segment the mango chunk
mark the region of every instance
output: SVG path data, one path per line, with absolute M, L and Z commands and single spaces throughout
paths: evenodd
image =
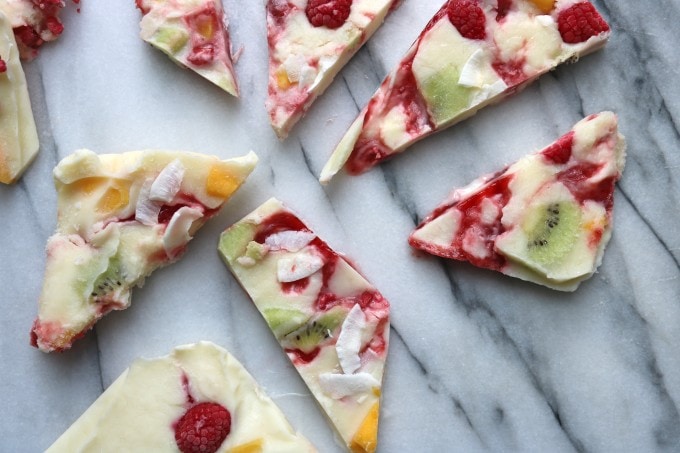
M 221 198 L 228 198 L 233 192 L 237 190 L 240 185 L 238 179 L 233 176 L 230 172 L 221 166 L 215 165 L 210 169 L 206 183 L 206 191 L 208 195 Z
M 255 440 L 244 444 L 242 444 L 232 448 L 229 453 L 262 453 L 262 440 L 263 439 L 259 438 Z
M 551 12 L 554 8 L 555 0 L 531 0 L 531 1 L 542 13 L 547 14 Z
M 379 404 L 377 401 L 371 408 L 353 438 L 350 447 L 353 453 L 375 453 L 377 446 L 378 421 L 379 415 Z
M 95 192 L 104 190 L 96 206 L 96 210 L 101 213 L 110 213 L 123 208 L 127 206 L 129 202 L 129 194 L 130 186 L 129 182 L 102 177 L 91 177 L 78 180 L 71 184 L 70 189 L 74 192 L 80 192 L 87 196 L 92 196 Z
M 291 87 L 292 83 L 289 78 L 287 72 L 282 68 L 277 71 L 276 76 L 276 80 L 279 88 L 283 90 L 285 90 Z
M 113 186 L 108 188 L 100 200 L 97 205 L 97 211 L 104 213 L 113 212 L 127 206 L 129 202 L 129 189 L 125 187 L 119 187 Z

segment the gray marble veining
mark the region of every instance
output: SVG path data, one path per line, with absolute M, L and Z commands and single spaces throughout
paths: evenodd
M 136 357 L 163 355 L 176 345 L 204 339 L 218 342 L 238 357 L 286 413 L 293 425 L 325 452 L 342 451 L 318 408 L 248 299 L 221 262 L 215 250 L 219 232 L 273 195 L 292 206 L 330 244 L 351 257 L 392 303 L 392 332 L 380 434 L 380 452 L 564 451 L 623 452 L 680 451 L 680 88 L 679 79 L 680 1 L 645 2 L 594 1 L 612 25 L 613 35 L 605 50 L 558 69 L 514 97 L 414 146 L 412 150 L 360 177 L 340 176 L 325 188 L 315 180 L 332 149 L 376 87 L 440 5 L 440 0 L 405 0 L 317 102 L 284 143 L 278 142 L 269 127 L 265 110 L 267 50 L 262 2 L 225 1 L 235 46 L 245 48 L 237 66 L 243 98 L 236 101 L 189 72 L 181 70 L 138 38 L 139 14 L 133 3 L 87 0 L 80 14 L 65 14 L 66 31 L 58 41 L 45 47 L 38 59 L 25 66 L 41 141 L 41 154 L 17 186 L 0 188 L 0 302 L 5 313 L 0 318 L 0 451 L 41 451 L 50 445 Z M 232 157 L 254 149 L 262 159 L 257 169 L 223 212 L 200 232 L 181 262 L 155 273 L 135 295 L 131 309 L 109 315 L 68 353 L 45 355 L 28 346 L 28 332 L 36 311 L 44 264 L 44 244 L 57 222 L 51 170 L 57 161 L 82 146 L 102 153 L 148 148 L 188 149 Z M 615 231 L 599 272 L 572 294 L 559 293 L 470 266 L 415 253 L 405 241 L 411 229 L 453 189 L 550 143 L 585 115 L 608 109 L 617 112 L 629 144 L 627 165 L 615 195 Z

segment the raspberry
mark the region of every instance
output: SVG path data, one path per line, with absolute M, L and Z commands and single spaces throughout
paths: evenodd
M 6 72 L 7 70 L 7 66 L 4 60 L 0 57 L 0 74 Z
M 609 26 L 600 15 L 592 4 L 584 1 L 573 5 L 559 13 L 558 22 L 558 28 L 564 42 L 573 44 L 583 42 L 603 32 L 609 31 Z
M 319 27 L 324 26 L 332 29 L 336 29 L 342 26 L 349 17 L 352 0 L 309 0 L 305 11 L 308 19 L 314 27 Z
M 451 0 L 448 6 L 448 17 L 450 21 L 456 28 L 463 37 L 470 39 L 485 39 L 486 35 L 485 27 L 486 19 L 484 12 L 475 1 L 465 0 Z
M 183 453 L 191 453 L 195 452 L 208 453 L 215 453 L 224 441 L 230 432 L 231 424 L 231 416 L 228 410 L 219 404 L 204 402 L 191 407 L 180 419 L 175 426 L 175 439 L 179 450 Z

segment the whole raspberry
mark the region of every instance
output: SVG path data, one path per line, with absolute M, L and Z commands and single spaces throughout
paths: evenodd
M 305 11 L 308 19 L 314 27 L 319 27 L 324 26 L 332 29 L 336 29 L 342 26 L 349 17 L 352 3 L 352 0 L 309 0 Z
M 564 42 L 573 44 L 576 43 L 584 42 L 591 37 L 610 30 L 609 26 L 591 3 L 584 1 L 573 5 L 560 12 L 558 18 L 558 28 Z
M 175 427 L 175 439 L 179 450 L 183 453 L 215 453 L 230 432 L 231 424 L 231 416 L 228 410 L 219 404 L 204 402 L 196 405 L 187 410 L 177 423 Z
M 4 60 L 0 57 L 0 74 L 6 72 L 7 70 L 7 66 Z
M 453 0 L 449 2 L 447 11 L 449 20 L 463 37 L 470 39 L 475 39 L 480 40 L 485 39 L 486 35 L 485 27 L 486 19 L 484 12 L 475 1 L 467 0 Z

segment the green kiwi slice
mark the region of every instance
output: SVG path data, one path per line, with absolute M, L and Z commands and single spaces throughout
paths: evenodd
M 299 328 L 284 336 L 282 343 L 284 347 L 298 349 L 304 352 L 310 352 L 322 344 L 337 336 L 337 331 L 347 316 L 348 310 L 342 307 L 335 307 L 317 316 L 312 318 Z
M 118 299 L 121 292 L 125 291 L 128 287 L 127 276 L 118 257 L 115 256 L 110 259 L 108 268 L 95 279 L 91 296 L 94 300 L 112 299 Z
M 472 93 L 471 89 L 458 84 L 460 76 L 460 71 L 457 66 L 451 64 L 439 71 L 424 82 L 421 91 L 429 107 L 431 113 L 436 124 L 442 124 L 450 120 L 468 106 Z
M 569 201 L 558 201 L 539 205 L 533 209 L 522 226 L 528 239 L 526 246 L 528 259 L 543 266 L 550 266 L 559 261 L 571 251 L 578 239 L 581 228 L 581 209 L 576 203 Z
M 293 331 L 297 329 L 308 321 L 310 317 L 304 313 L 298 310 L 272 307 L 264 309 L 262 313 L 270 328 L 278 339 L 282 338 Z

